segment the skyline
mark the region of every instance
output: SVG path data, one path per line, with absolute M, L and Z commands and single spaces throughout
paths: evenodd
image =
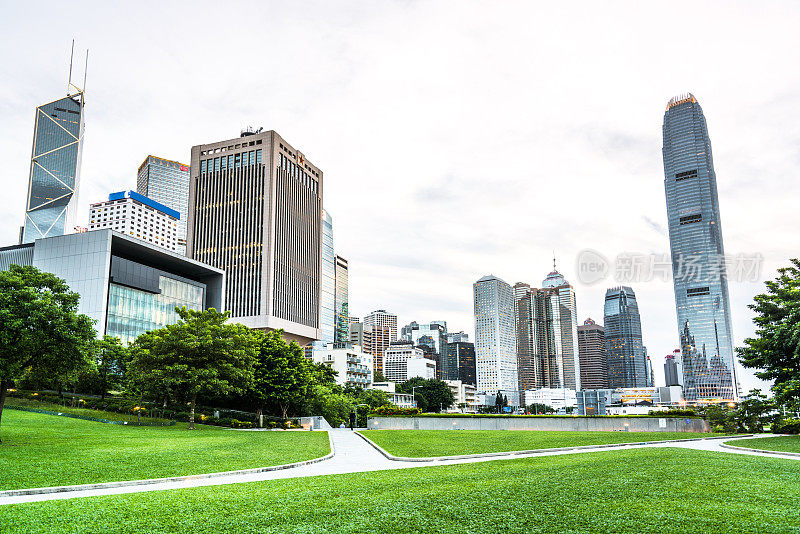
M 523 29 L 531 19 L 508 5 L 487 12 L 476 4 L 463 4 L 460 25 L 448 26 L 444 4 L 374 6 L 352 4 L 350 8 L 305 10 L 286 4 L 276 12 L 269 36 L 240 35 L 242 55 L 227 58 L 218 76 L 202 76 L 224 56 L 194 35 L 168 30 L 183 25 L 220 24 L 222 41 L 236 29 L 237 10 L 215 13 L 199 4 L 198 13 L 163 5 L 160 20 L 140 20 L 134 10 L 101 5 L 91 13 L 70 14 L 55 3 L 37 21 L 57 28 L 15 55 L 3 58 L 2 105 L 7 200 L 0 211 L 0 246 L 15 244 L 22 221 L 35 105 L 58 98 L 66 87 L 69 44 L 75 36 L 77 49 L 91 48 L 87 86 L 86 133 L 78 213 L 79 224 L 88 220 L 88 204 L 106 199 L 109 192 L 135 188 L 137 167 L 148 154 L 188 163 L 190 147 L 208 140 L 234 137 L 247 125 L 278 130 L 322 168 L 328 180 L 325 207 L 333 217 L 337 253 L 350 260 L 351 313 L 361 317 L 378 308 L 396 313 L 400 324 L 446 319 L 451 329 L 473 333 L 471 284 L 489 272 L 512 283 L 545 278 L 555 247 L 559 270 L 576 286 L 579 323 L 588 317 L 601 321 L 604 293 L 616 280 L 590 286 L 580 283 L 574 265 L 579 251 L 591 247 L 611 257 L 623 252 L 668 253 L 659 125 L 668 99 L 691 90 L 703 105 L 710 127 L 728 252 L 763 253 L 766 262 L 758 283 L 730 284 L 735 347 L 754 330 L 746 306 L 793 254 L 791 229 L 799 222 L 791 203 L 799 188 L 792 172 L 800 159 L 797 148 L 800 131 L 792 118 L 800 108 L 797 74 L 783 68 L 791 62 L 791 28 L 786 6 L 744 7 L 718 26 L 712 3 L 692 8 L 696 16 L 686 21 L 679 6 L 668 13 L 632 5 L 615 9 L 588 6 L 579 16 L 551 15 L 545 5 L 528 12 L 541 22 L 541 37 Z M 671 281 L 631 284 L 640 300 L 644 341 L 661 383 L 664 356 L 678 346 Z M 34 27 L 34 20 L 13 15 L 22 8 L 11 6 L 3 25 L 6 50 Z M 296 54 L 256 55 L 249 47 L 279 45 Z M 225 84 L 221 81 L 243 71 L 251 74 L 251 83 Z M 571 68 L 592 81 L 592 86 L 569 84 Z M 615 35 L 598 32 L 604 21 L 628 31 Z M 487 203 L 480 214 L 466 204 L 478 198 Z M 266 62 L 263 74 L 251 72 L 255 57 Z M 255 94 L 267 91 L 270 105 L 256 104 Z M 439 49 L 422 47 L 435 31 Z M 274 70 L 289 65 L 287 75 L 276 82 Z M 744 370 L 741 379 L 745 393 L 753 373 Z M 301 17 L 308 32 L 292 36 Z M 656 13 L 662 20 L 658 28 L 646 27 Z M 633 206 L 629 213 L 614 212 L 613 205 Z M 669 59 L 691 57 L 698 58 L 675 66 Z M 545 194 L 553 195 L 553 205 L 536 201 Z M 407 37 L 407 26 L 418 28 L 419 37 Z M 254 15 L 268 10 L 252 3 Z M 153 79 L 170 80 L 171 84 L 152 84 Z M 742 79 L 743 63 L 752 74 Z M 558 42 L 557 32 L 570 28 Z

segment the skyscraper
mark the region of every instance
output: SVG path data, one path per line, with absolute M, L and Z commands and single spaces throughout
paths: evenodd
M 350 337 L 349 295 L 349 269 L 348 260 L 336 254 L 335 259 L 335 330 L 334 341 L 337 343 L 343 343 L 348 341 Z
M 477 390 L 482 392 L 495 393 L 499 391 L 518 391 L 518 375 L 514 321 L 514 296 L 512 288 L 508 283 L 492 275 L 486 275 L 474 283 L 475 349 L 476 358 Z
M 541 388 L 567 388 L 576 390 L 581 388 L 577 322 L 576 300 L 574 289 L 555 268 L 542 283 L 542 288 L 532 288 L 526 283 L 517 283 L 514 287 L 516 336 L 519 371 L 519 391 L 524 391 Z
M 304 344 L 320 338 L 320 308 L 323 172 L 276 132 L 244 131 L 240 137 L 192 147 L 187 244 L 188 256 L 226 271 L 226 305 L 236 322 L 258 329 L 283 329 L 286 337 Z
M 673 353 L 666 356 L 664 365 L 665 377 L 665 386 L 676 386 L 681 385 L 682 375 L 680 367 L 680 351 L 676 349 Z
M 177 234 L 180 214 L 176 211 L 133 191 L 125 191 L 110 194 L 108 201 L 91 204 L 88 230 L 111 229 L 148 242 L 164 248 L 172 252 L 177 252 L 178 245 Z
M 321 256 L 322 260 L 321 271 L 320 306 L 320 339 L 325 342 L 333 342 L 335 338 L 336 311 L 335 307 L 336 289 L 336 273 L 334 247 L 332 219 L 328 211 L 322 210 L 322 237 Z
M 385 310 L 376 310 L 365 316 L 363 320 L 363 332 L 365 351 L 373 354 L 373 363 L 375 371 L 384 373 L 384 353 L 391 343 L 397 341 L 397 316 Z
M 644 353 L 642 341 L 641 324 L 635 293 L 630 287 L 624 286 L 607 289 L 604 308 L 605 347 L 608 372 L 608 388 L 631 388 L 646 387 L 648 382 L 647 373 L 646 357 Z
M 581 385 L 582 389 L 604 389 L 608 388 L 607 373 L 607 363 L 604 340 L 604 327 L 591 319 L 586 319 L 583 324 L 577 327 L 579 354 Z
M 177 252 L 185 256 L 186 251 L 186 242 L 189 193 L 189 166 L 173 161 L 149 155 L 140 166 L 137 173 L 137 192 L 142 195 L 179 212 L 177 239 Z
M 691 402 L 735 400 L 738 396 L 732 337 L 727 280 L 716 178 L 707 126 L 701 106 L 693 95 L 686 94 L 670 99 L 664 116 L 663 135 L 664 184 L 666 197 L 677 318 L 683 363 L 685 398 Z
M 36 108 L 32 153 L 30 165 L 25 217 L 21 241 L 26 244 L 40 238 L 64 235 L 73 231 L 77 212 L 81 160 L 84 132 L 84 90 L 73 84 L 71 80 L 72 64 L 71 60 L 67 96 L 40 106 Z
M 442 380 L 460 380 L 461 382 L 475 386 L 476 384 L 476 372 L 475 349 L 474 344 L 464 341 L 446 343 L 444 353 L 441 358 L 441 369 L 440 374 Z

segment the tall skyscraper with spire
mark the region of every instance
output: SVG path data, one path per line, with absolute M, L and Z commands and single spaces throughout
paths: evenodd
M 685 94 L 670 99 L 665 113 L 663 127 L 663 153 L 668 220 L 678 327 L 681 345 L 685 399 L 691 402 L 736 400 L 737 393 L 727 280 L 716 178 L 707 126 L 701 106 L 692 94 Z
M 73 231 L 77 212 L 79 179 L 84 130 L 84 90 L 72 82 L 72 57 L 70 63 L 70 72 L 66 97 L 36 107 L 32 153 L 29 172 L 29 184 L 27 193 L 25 218 L 21 236 L 21 243 L 29 243 L 40 238 L 63 235 Z M 85 70 L 83 84 L 85 88 Z

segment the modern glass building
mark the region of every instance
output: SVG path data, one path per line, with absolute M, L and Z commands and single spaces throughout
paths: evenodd
M 738 399 L 738 394 L 730 315 L 728 289 L 716 178 L 707 126 L 701 106 L 693 95 L 687 94 L 670 99 L 663 121 L 663 143 L 664 179 L 678 327 L 681 346 L 685 396 L 688 402 L 714 402 Z
M 475 347 L 472 343 L 461 341 L 456 341 L 445 344 L 444 353 L 440 359 L 441 365 L 440 375 L 442 380 L 458 380 L 465 384 L 476 385 L 476 372 Z
M 555 268 L 542 282 L 542 288 L 532 288 L 526 283 L 517 283 L 514 287 L 514 305 L 517 351 L 519 369 L 520 391 L 527 391 L 540 388 L 580 390 L 581 384 L 577 323 L 576 299 L 574 289 Z
M 608 373 L 604 337 L 604 327 L 591 319 L 586 319 L 583 324 L 577 327 L 580 367 L 581 389 L 604 389 L 608 387 L 607 378 Z
M 22 232 L 22 243 L 30 243 L 39 238 L 63 235 L 73 231 L 77 212 L 78 194 L 84 125 L 84 91 L 70 83 L 69 88 L 70 93 L 65 97 L 37 107 L 35 117 L 35 123 L 24 226 Z
M 32 265 L 44 271 L 53 273 L 66 281 L 72 290 L 80 294 L 79 312 L 94 318 L 98 336 L 105 334 L 121 338 L 126 343 L 135 339 L 139 334 L 177 322 L 176 306 L 185 306 L 191 309 L 223 309 L 224 273 L 220 270 L 112 230 L 106 229 L 40 239 L 32 243 L 0 249 L 0 269 L 7 269 L 10 264 Z
M 350 336 L 349 293 L 349 270 L 348 261 L 343 257 L 335 255 L 335 330 L 334 337 L 336 343 L 344 343 L 349 341 Z
M 186 223 L 188 214 L 189 184 L 190 170 L 188 165 L 149 155 L 139 167 L 137 175 L 137 192 L 180 213 L 178 218 L 177 247 L 178 253 L 186 255 Z
M 518 392 L 518 376 L 514 314 L 514 295 L 512 287 L 506 282 L 493 275 L 486 275 L 473 284 L 474 300 L 475 334 L 476 384 L 478 392 L 493 393 L 499 391 Z
M 641 324 L 637 300 L 634 292 L 629 286 L 608 289 L 605 296 L 604 313 L 604 326 L 605 346 L 608 374 L 607 388 L 630 388 L 645 387 L 649 386 L 647 363 L 642 341 Z
M 329 213 L 323 209 L 321 259 L 320 312 L 320 339 L 324 342 L 335 342 L 335 335 L 336 313 L 335 307 L 336 287 L 336 275 L 332 219 Z
M 389 347 L 391 343 L 397 341 L 397 316 L 385 310 L 375 310 L 364 317 L 362 327 L 363 347 L 365 352 L 370 352 L 373 356 L 374 371 L 384 373 L 384 353 Z

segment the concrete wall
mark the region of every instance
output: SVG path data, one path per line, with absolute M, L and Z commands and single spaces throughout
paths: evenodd
M 643 417 L 467 417 L 369 417 L 368 422 L 368 429 L 383 429 L 462 430 L 526 430 L 549 431 L 620 431 L 643 432 L 710 432 L 709 423 L 703 419 Z

